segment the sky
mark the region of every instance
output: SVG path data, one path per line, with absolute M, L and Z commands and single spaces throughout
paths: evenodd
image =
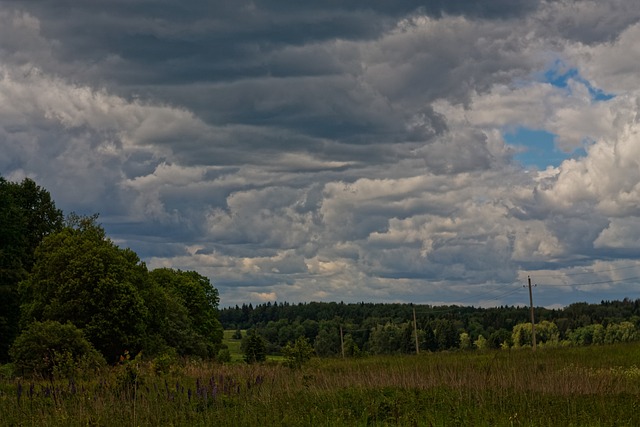
M 531 276 L 535 306 L 560 307 L 576 302 L 640 298 L 640 11 L 635 0 L 509 0 L 347 1 L 91 0 L 0 0 L 0 175 L 13 182 L 29 177 L 47 190 L 64 213 L 99 214 L 99 221 L 115 244 L 133 249 L 150 269 L 164 267 L 196 271 L 210 279 L 220 293 L 222 307 L 245 303 L 329 301 L 474 305 L 480 307 L 529 304 L 527 278 Z

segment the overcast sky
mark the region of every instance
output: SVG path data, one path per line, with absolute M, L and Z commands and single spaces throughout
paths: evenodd
M 14 182 L 29 177 L 48 190 L 64 213 L 100 214 L 100 221 L 116 244 L 135 250 L 151 269 L 164 266 L 196 271 L 210 278 L 221 293 L 221 306 L 272 301 L 405 302 L 486 306 L 528 304 L 527 275 L 533 279 L 535 305 L 553 307 L 577 302 L 640 297 L 640 10 L 636 0 L 549 1 L 519 0 L 350 1 L 74 0 L 0 0 L 0 175 Z

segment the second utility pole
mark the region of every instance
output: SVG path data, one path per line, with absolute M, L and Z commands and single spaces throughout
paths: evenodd
M 530 306 L 531 321 L 532 327 L 532 346 L 534 352 L 536 349 L 536 340 L 535 325 L 534 312 L 532 296 L 532 289 L 530 276 L 528 276 L 528 286 L 529 290 Z

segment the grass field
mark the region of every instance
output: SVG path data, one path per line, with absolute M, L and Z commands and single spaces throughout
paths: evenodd
M 223 337 L 223 343 L 227 346 L 232 358 L 232 362 L 238 362 L 243 360 L 243 355 L 241 351 L 241 339 L 233 339 L 232 337 L 235 332 L 234 330 L 225 330 Z M 242 332 L 243 336 L 247 333 L 243 330 Z
M 234 330 L 225 330 L 223 337 L 223 344 L 226 344 L 231 356 L 232 363 L 244 361 L 244 356 L 241 350 L 241 339 L 234 339 L 233 336 L 236 331 Z M 267 355 L 267 361 L 282 361 L 285 359 L 281 356 L 275 355 Z M 241 330 L 242 336 L 246 336 L 246 330 Z
M 152 362 L 138 361 L 107 370 L 94 378 L 58 381 L 34 381 L 16 378 L 0 379 L 0 424 L 4 426 L 206 426 L 384 426 L 640 426 L 640 344 L 610 346 L 509 351 L 436 353 L 407 356 L 369 357 L 357 359 L 314 359 L 300 370 L 292 370 L 275 361 L 253 366 L 235 362 L 223 365 L 193 361 L 172 367 L 168 372 L 158 374 Z

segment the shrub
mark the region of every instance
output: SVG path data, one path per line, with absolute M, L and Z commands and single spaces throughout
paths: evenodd
M 229 350 L 225 348 L 220 350 L 217 355 L 216 360 L 221 363 L 227 363 L 231 362 L 232 359 L 231 354 Z
M 0 365 L 0 380 L 5 379 L 9 379 L 13 377 L 14 375 L 15 368 L 14 364 L 10 363 L 6 363 L 8 364 Z
M 28 374 L 33 374 L 45 377 L 60 376 L 70 377 L 81 371 L 97 369 L 105 364 L 104 358 L 95 349 L 84 336 L 82 331 L 71 323 L 63 324 L 56 321 L 47 321 L 33 323 L 17 337 L 10 350 L 10 355 L 15 365 L 16 370 Z
M 159 375 L 171 373 L 172 367 L 176 365 L 177 359 L 177 354 L 175 350 L 171 348 L 163 353 L 155 357 L 152 364 L 154 372 Z
M 309 361 L 314 353 L 314 349 L 311 345 L 306 337 L 300 337 L 293 343 L 290 342 L 281 350 L 286 360 L 285 364 L 292 368 L 300 368 L 304 364 Z

